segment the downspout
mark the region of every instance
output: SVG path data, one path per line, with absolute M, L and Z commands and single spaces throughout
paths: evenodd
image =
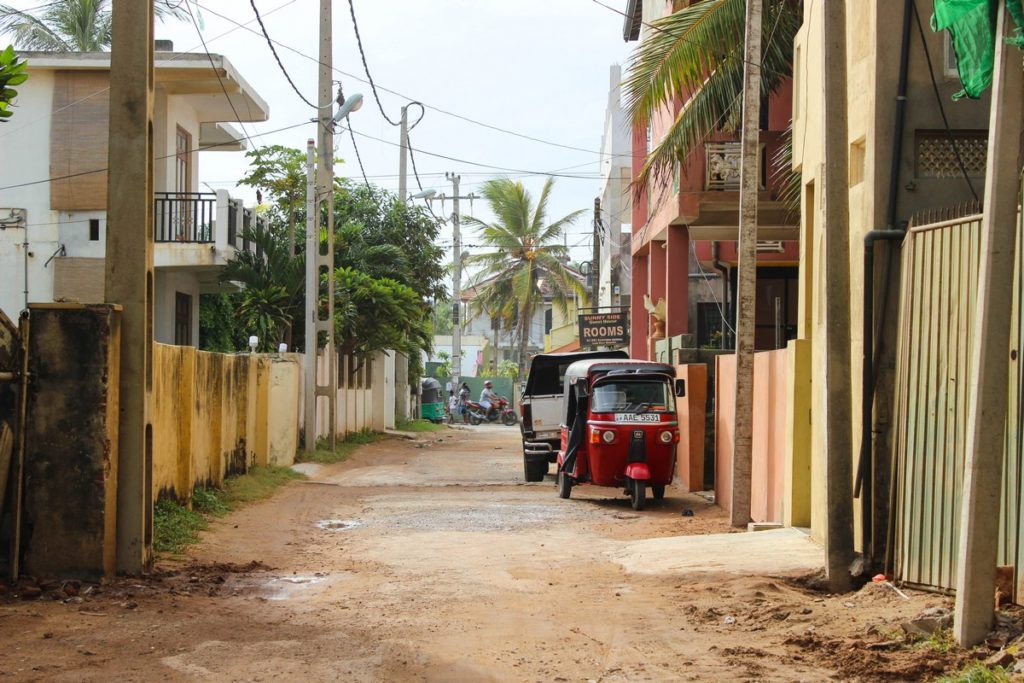
M 870 567 L 874 563 L 873 528 L 874 499 L 873 494 L 873 409 L 875 392 L 874 345 L 874 246 L 876 241 L 902 241 L 906 231 L 895 226 L 905 119 L 909 49 L 913 0 L 905 0 L 898 86 L 894 116 L 893 151 L 890 173 L 885 230 L 870 230 L 864 237 L 863 345 L 862 368 L 861 446 L 854 491 L 854 496 L 861 499 L 862 531 L 862 555 Z M 886 282 L 883 297 L 888 298 L 888 283 Z
M 719 260 L 720 246 L 718 241 L 712 241 L 712 261 L 714 269 L 721 274 L 723 285 L 723 298 L 722 307 L 723 323 L 721 331 L 721 347 L 723 350 L 728 348 L 727 343 L 728 337 L 726 325 L 729 315 L 730 272 L 730 267 Z

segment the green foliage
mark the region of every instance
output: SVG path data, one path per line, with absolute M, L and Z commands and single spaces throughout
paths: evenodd
M 171 499 L 162 499 L 157 502 L 154 509 L 154 549 L 158 552 L 181 553 L 186 547 L 198 541 L 199 532 L 207 529 L 209 517 L 220 517 L 241 506 L 267 497 L 282 485 L 292 480 L 305 478 L 302 474 L 286 467 L 259 467 L 251 469 L 247 474 L 227 478 L 222 489 L 211 487 L 200 487 L 193 490 L 191 509 Z
M 426 420 L 419 419 L 415 420 L 401 420 L 396 423 L 396 430 L 401 431 L 419 433 L 428 433 L 446 430 L 448 427 L 443 424 L 437 424 Z
M 439 363 L 435 371 L 437 377 L 452 377 L 454 373 L 451 355 L 447 352 L 439 351 L 437 354 L 437 358 L 439 359 Z
M 519 365 L 514 361 L 510 360 L 506 360 L 499 363 L 497 370 L 497 376 L 515 380 L 519 378 Z
M 345 461 L 357 450 L 359 446 L 376 442 L 386 437 L 382 434 L 368 430 L 354 432 L 347 435 L 345 439 L 337 442 L 334 450 L 330 449 L 328 440 L 324 437 L 318 441 L 316 449 L 310 454 L 300 450 L 296 457 L 296 462 L 310 462 L 318 464 L 332 464 Z
M 12 87 L 24 83 L 28 77 L 25 71 L 27 67 L 27 62 L 18 59 L 12 47 L 8 46 L 0 54 L 0 122 L 4 122 L 14 114 L 10 109 L 10 105 L 19 92 Z
M 656 112 L 676 101 L 684 103 L 667 133 L 651 152 L 635 184 L 642 188 L 651 177 L 673 173 L 677 160 L 684 160 L 715 131 L 733 131 L 741 121 L 745 38 L 745 0 L 699 0 L 676 12 L 651 22 L 654 28 L 639 45 L 631 58 L 624 84 L 628 110 L 635 124 L 645 127 Z M 762 37 L 761 92 L 765 96 L 777 90 L 783 81 L 792 75 L 793 45 L 796 32 L 801 24 L 800 5 L 789 0 L 767 0 L 763 14 Z
M 364 357 L 374 351 L 389 349 L 403 352 L 411 357 L 430 347 L 431 338 L 422 300 L 414 289 L 390 278 L 378 278 L 351 267 L 343 267 L 335 270 L 335 332 L 341 349 Z
M 521 182 L 502 178 L 486 181 L 481 192 L 496 218 L 490 223 L 468 216 L 463 219 L 468 226 L 478 231 L 477 239 L 490 250 L 466 257 L 466 263 L 480 268 L 476 279 L 478 292 L 471 305 L 472 312 L 500 319 L 506 328 L 512 327 L 519 346 L 519 366 L 525 366 L 531 319 L 547 297 L 566 315 L 569 301 L 575 296 L 583 296 L 584 288 L 574 273 L 567 268 L 568 252 L 562 242 L 563 232 L 585 212 L 578 210 L 550 224 L 546 223 L 547 206 L 553 185 L 553 178 L 547 180 L 536 203 Z
M 110 48 L 112 35 L 111 0 L 48 0 L 31 9 L 20 10 L 5 4 L 0 4 L 0 33 L 13 33 L 14 44 L 22 49 L 58 52 L 97 52 Z M 189 15 L 178 0 L 157 0 L 155 7 L 156 17 L 161 20 L 169 18 L 181 19 Z
M 433 309 L 432 328 L 434 335 L 451 335 L 454 331 L 452 302 L 446 299 L 436 301 Z
M 165 499 L 157 502 L 154 511 L 154 536 L 153 540 L 154 550 L 158 552 L 181 553 L 187 545 L 195 543 L 198 539 L 199 532 L 207 528 L 208 524 L 206 518 L 197 511 L 191 510 L 170 499 Z
M 233 353 L 245 350 L 247 346 L 247 334 L 238 321 L 238 311 L 241 293 L 217 293 L 215 294 L 201 294 L 199 310 L 199 326 L 200 350 L 224 353 Z
M 969 666 L 960 672 L 952 676 L 939 679 L 939 683 L 1009 683 L 1012 679 L 1002 667 L 996 667 L 991 669 L 980 663 L 976 663 Z

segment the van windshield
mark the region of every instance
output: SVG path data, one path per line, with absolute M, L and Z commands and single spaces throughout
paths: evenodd
M 639 413 L 648 412 L 662 412 L 675 409 L 667 382 L 654 380 L 648 381 L 633 381 L 608 382 L 599 384 L 593 390 L 591 409 L 592 413 L 627 412 Z

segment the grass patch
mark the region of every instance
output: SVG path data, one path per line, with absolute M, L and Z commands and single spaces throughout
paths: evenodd
M 337 441 L 335 449 L 331 451 L 328 439 L 324 438 L 318 440 L 316 449 L 311 454 L 300 450 L 296 456 L 296 462 L 307 462 L 319 464 L 332 464 L 345 461 L 352 455 L 359 446 L 376 442 L 384 439 L 386 435 L 368 430 L 349 433 L 345 439 Z
M 199 532 L 207 528 L 208 524 L 205 516 L 194 510 L 189 509 L 172 500 L 167 499 L 156 502 L 154 512 L 154 551 L 165 553 L 182 553 L 185 547 L 197 541 Z
M 950 677 L 946 677 L 939 679 L 939 683 L 1009 683 L 1011 679 L 1004 669 L 1000 667 L 996 667 L 991 669 L 980 663 L 976 663 L 955 674 Z
M 399 431 L 416 432 L 432 432 L 441 431 L 447 429 L 446 424 L 437 424 L 421 418 L 416 420 L 408 420 L 398 421 L 395 428 Z
M 154 509 L 154 548 L 157 552 L 181 554 L 187 546 L 197 542 L 199 532 L 206 529 L 210 518 L 223 516 L 234 509 L 269 496 L 276 489 L 289 481 L 305 477 L 301 474 L 287 467 L 256 467 L 246 474 L 228 478 L 223 488 L 199 487 L 193 490 L 191 509 L 171 499 L 164 499 L 157 502 Z

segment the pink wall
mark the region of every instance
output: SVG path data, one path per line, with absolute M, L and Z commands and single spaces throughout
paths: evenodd
M 786 423 L 787 349 L 755 353 L 754 369 L 754 402 L 751 507 L 752 520 L 758 522 L 781 522 L 783 517 L 784 475 L 786 455 Z M 731 479 L 735 386 L 735 355 L 723 355 L 716 358 L 716 455 L 716 497 L 718 505 L 727 510 L 731 509 Z

